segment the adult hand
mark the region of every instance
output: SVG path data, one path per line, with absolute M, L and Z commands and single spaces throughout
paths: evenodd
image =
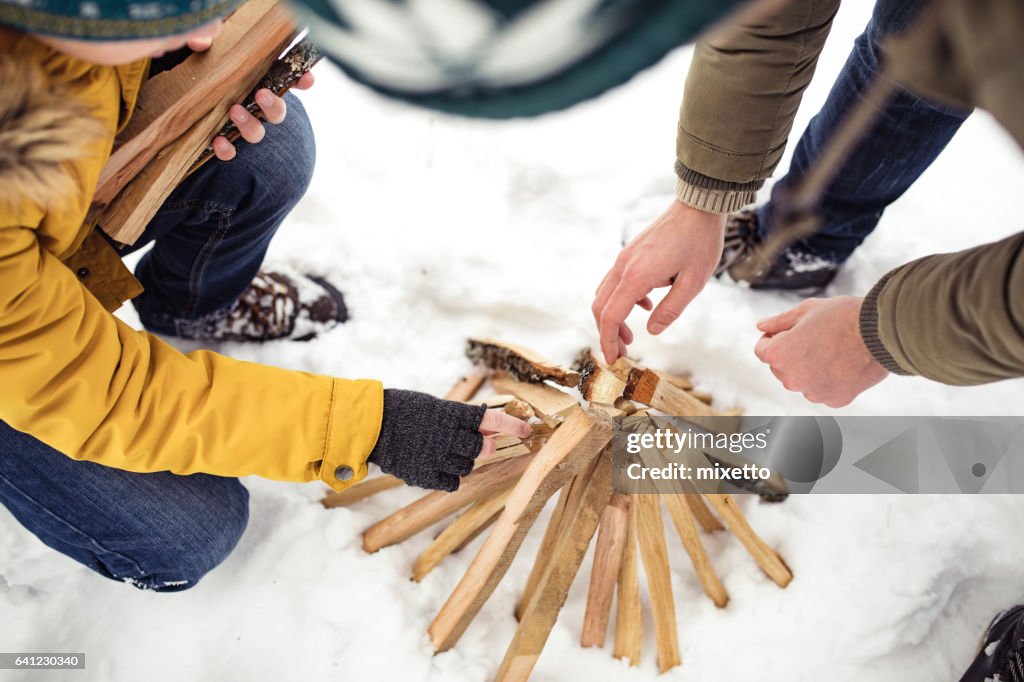
M 625 321 L 636 304 L 649 312 L 653 306 L 648 294 L 655 288 L 671 286 L 670 291 L 652 312 L 647 325 L 650 334 L 659 334 L 678 318 L 711 277 L 722 255 L 726 215 L 709 213 L 688 206 L 674 199 L 668 209 L 653 223 L 628 244 L 619 255 L 597 290 L 592 309 L 600 334 L 601 349 L 608 364 L 627 354 L 627 347 L 635 337 Z
M 810 299 L 779 315 L 761 320 L 757 326 L 764 333 L 755 346 L 755 355 L 770 368 L 786 389 L 802 393 L 809 401 L 837 408 L 849 404 L 861 393 L 885 379 L 888 373 L 874 358 L 865 345 L 860 334 L 859 316 L 863 298 L 842 296 L 825 299 Z
M 238 129 L 242 139 L 252 144 L 259 143 L 264 137 L 266 131 L 260 119 L 249 113 L 240 103 L 229 108 L 229 117 Z M 258 90 L 254 98 L 262 111 L 266 121 L 273 124 L 279 124 L 286 118 L 287 108 L 285 101 L 267 88 Z M 215 155 L 222 161 L 228 161 L 234 158 L 237 152 L 235 146 L 225 136 L 216 136 L 212 144 Z M 299 90 L 305 90 L 312 87 L 315 79 L 311 72 L 307 72 L 292 87 Z

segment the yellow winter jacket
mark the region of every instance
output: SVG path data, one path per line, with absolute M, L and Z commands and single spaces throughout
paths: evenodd
M 257 475 L 284 481 L 322 480 L 339 491 L 366 476 L 366 459 L 377 441 L 383 408 L 382 386 L 374 380 L 350 381 L 243 362 L 204 350 L 184 355 L 152 335 L 132 329 L 111 314 L 111 310 L 142 289 L 101 235 L 84 221 L 101 168 L 109 156 L 116 132 L 125 125 L 148 67 L 148 60 L 119 67 L 98 66 L 61 54 L 29 36 L 0 28 L 0 78 L 5 92 L 0 101 L 0 419 L 71 457 L 136 472 L 206 473 L 227 476 Z

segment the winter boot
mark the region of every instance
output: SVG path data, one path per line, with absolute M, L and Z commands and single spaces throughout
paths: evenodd
M 1024 605 L 1018 605 L 999 614 L 994 618 L 985 634 L 975 659 L 959 682 L 984 682 L 988 680 L 1002 682 L 1024 682 Z
M 252 341 L 259 342 L 277 339 L 310 340 L 318 334 L 346 321 L 348 314 L 342 293 L 324 279 L 314 276 L 261 271 L 233 306 L 225 312 L 215 314 L 189 324 L 189 328 L 179 330 L 181 336 L 204 341 Z
M 839 264 L 805 250 L 797 243 L 783 250 L 768 269 L 749 281 L 751 289 L 783 290 L 806 296 L 817 295 L 830 283 L 837 273 Z M 744 209 L 727 217 L 724 252 L 715 273 L 716 278 L 728 271 L 734 280 L 742 281 L 732 275 L 735 266 L 752 258 L 761 246 L 757 213 L 755 209 Z

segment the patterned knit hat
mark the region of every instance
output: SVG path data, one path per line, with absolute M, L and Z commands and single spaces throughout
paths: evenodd
M 168 36 L 187 32 L 233 11 L 244 0 L 0 0 L 0 23 L 23 31 L 60 37 L 88 40 L 120 40 L 141 39 Z
M 302 22 L 310 26 L 311 36 L 333 60 L 353 78 L 382 93 L 418 105 L 473 117 L 498 118 L 530 116 L 561 109 L 597 96 L 646 69 L 744 1 L 740 0 L 292 0 Z

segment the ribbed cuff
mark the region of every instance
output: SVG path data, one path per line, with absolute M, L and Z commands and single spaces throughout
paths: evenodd
M 878 297 L 891 276 L 892 273 L 888 273 L 878 281 L 865 297 L 860 311 L 859 322 L 861 336 L 867 348 L 877 362 L 885 369 L 893 374 L 909 376 L 913 374 L 901 367 L 884 345 L 880 337 L 879 328 Z
M 675 171 L 678 177 L 676 195 L 681 202 L 693 208 L 711 213 L 730 213 L 756 201 L 756 194 L 763 184 L 763 180 L 741 183 L 728 182 L 706 176 L 685 166 L 682 162 L 677 160 L 675 164 Z

